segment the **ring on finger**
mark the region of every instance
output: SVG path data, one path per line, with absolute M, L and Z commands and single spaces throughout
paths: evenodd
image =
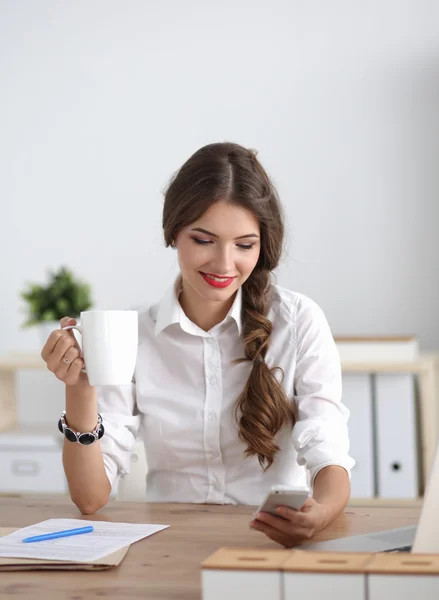
M 64 357 L 63 360 L 63 362 L 67 365 L 69 365 L 73 362 Z

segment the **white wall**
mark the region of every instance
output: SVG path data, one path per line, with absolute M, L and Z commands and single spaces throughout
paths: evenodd
M 325 1 L 183 0 L 139 1 L 83 0 L 72 2 L 3 0 L 0 4 L 0 269 L 0 352 L 39 347 L 36 334 L 19 330 L 23 317 L 17 297 L 25 282 L 43 280 L 46 268 L 67 264 L 92 284 L 97 308 L 128 307 L 157 299 L 176 271 L 174 253 L 163 248 L 160 225 L 163 188 L 170 175 L 192 152 L 205 143 L 229 139 L 259 149 L 261 159 L 274 178 L 287 209 L 290 236 L 289 257 L 278 273 L 282 284 L 310 295 L 323 307 L 335 334 L 419 334 L 423 350 L 439 347 L 439 235 L 439 169 L 439 4 L 424 0 Z

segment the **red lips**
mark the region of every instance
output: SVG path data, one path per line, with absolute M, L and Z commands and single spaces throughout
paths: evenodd
M 212 287 L 219 288 L 226 288 L 234 281 L 235 277 L 223 277 L 219 275 L 211 274 L 200 272 L 201 275 L 206 283 Z

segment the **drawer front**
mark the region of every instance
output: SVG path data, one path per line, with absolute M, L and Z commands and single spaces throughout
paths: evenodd
M 47 493 L 67 493 L 67 485 L 62 462 L 62 454 L 61 449 L 47 450 L 31 450 L 27 451 L 5 450 L 0 451 L 1 474 L 0 479 L 0 493 L 24 493 L 28 492 Z

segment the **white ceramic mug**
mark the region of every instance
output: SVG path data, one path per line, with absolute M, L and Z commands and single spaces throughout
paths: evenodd
M 66 330 L 73 329 L 78 331 L 82 337 L 81 346 L 85 364 L 85 372 L 87 373 L 90 385 L 123 385 L 130 384 L 132 380 L 136 363 L 138 343 L 138 311 L 126 310 L 91 310 L 80 313 L 80 325 L 63 327 Z

